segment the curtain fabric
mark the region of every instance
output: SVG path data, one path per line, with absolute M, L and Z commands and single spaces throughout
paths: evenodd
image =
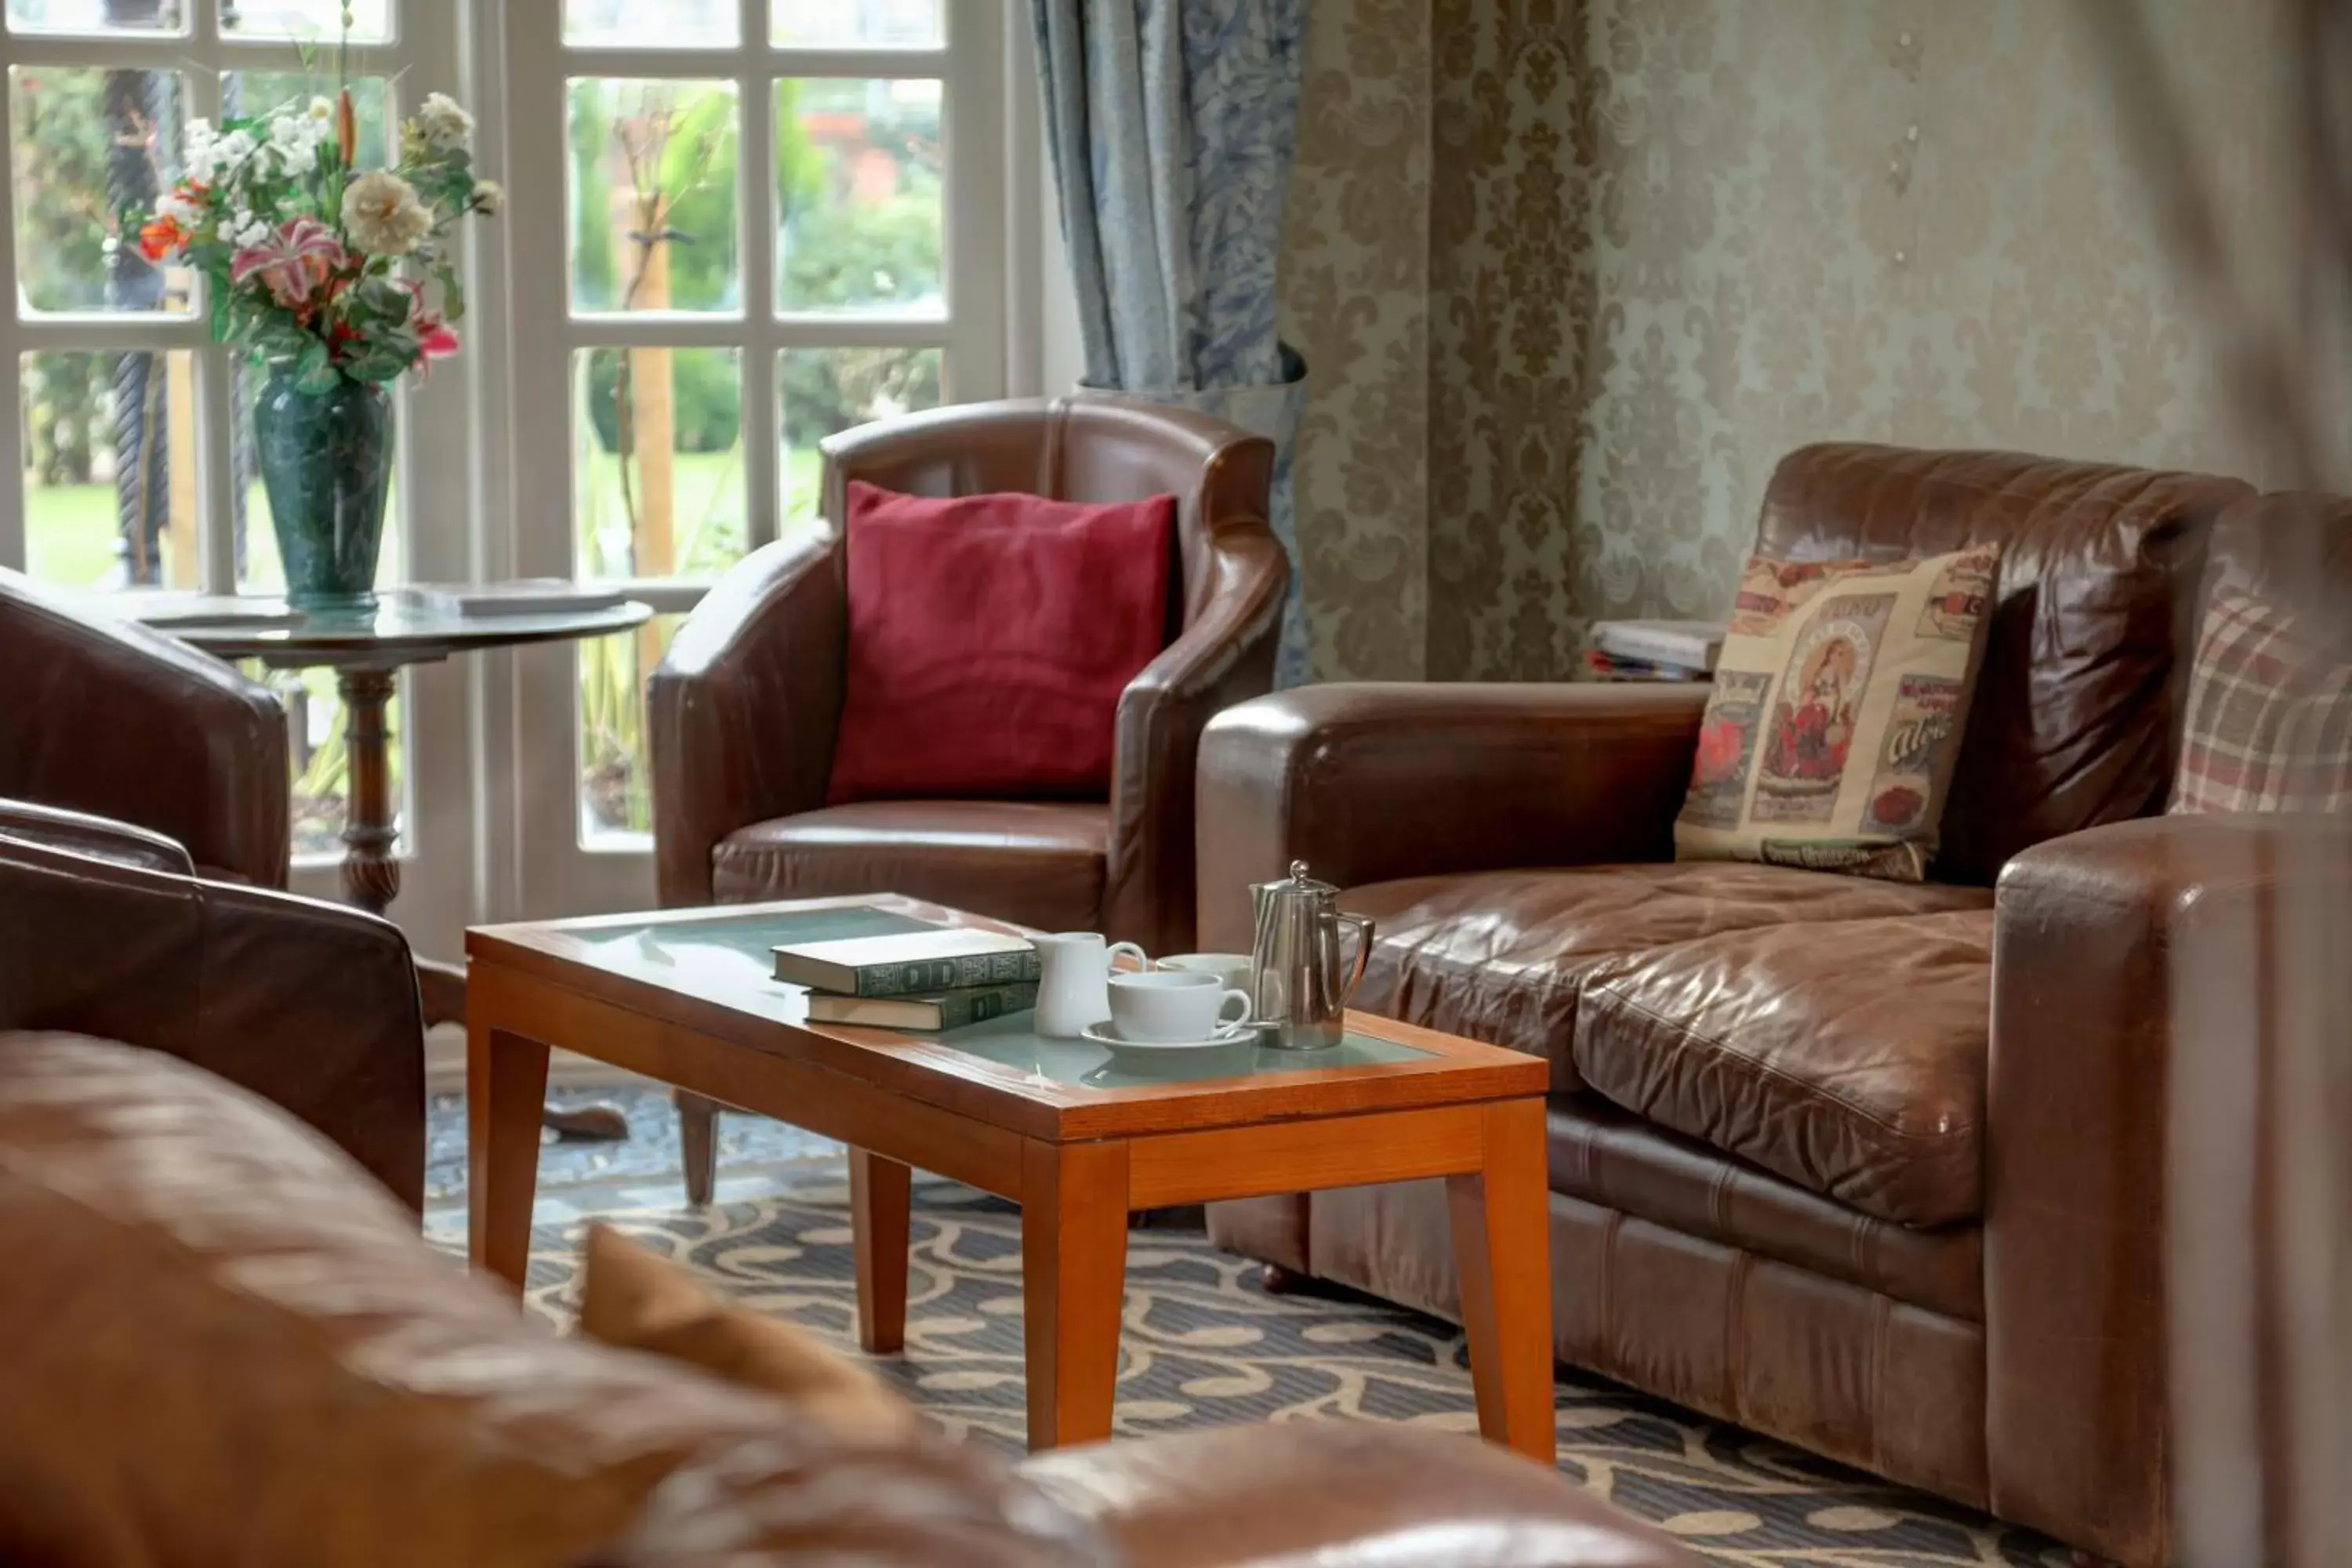
M 1276 679 L 1284 687 L 1307 679 L 1308 654 L 1291 489 L 1291 451 L 1304 398 L 1305 364 L 1276 331 L 1276 262 L 1281 246 L 1284 196 L 1295 155 L 1307 0 L 1033 0 L 1047 128 L 1086 357 L 1085 384 L 1207 411 L 1275 441 L 1277 454 L 1270 521 L 1294 567 Z

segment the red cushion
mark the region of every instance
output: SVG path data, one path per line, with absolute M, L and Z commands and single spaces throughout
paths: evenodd
M 1011 493 L 939 499 L 910 497 L 855 481 L 848 486 L 846 691 L 828 794 L 831 804 L 885 798 L 1108 795 L 1118 702 L 1127 684 L 1166 646 L 1174 497 L 1094 506 Z

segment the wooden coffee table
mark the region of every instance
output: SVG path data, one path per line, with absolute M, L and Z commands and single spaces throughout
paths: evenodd
M 1106 1437 L 1111 1433 L 1129 1213 L 1151 1207 L 1416 1178 L 1448 1177 L 1467 1339 L 1482 1433 L 1549 1465 L 1555 1458 L 1544 1105 L 1549 1069 L 1538 1058 L 1394 1022 L 1353 1015 L 1342 1046 L 1313 1055 L 1246 1046 L 1131 1072 L 1086 1042 L 1037 1036 L 1028 1013 L 935 1036 L 808 1023 L 805 993 L 768 978 L 775 942 L 904 929 L 921 919 L 1009 929 L 900 898 L 815 900 L 478 928 L 467 932 L 471 1258 L 519 1289 L 526 1268 L 549 1050 L 560 1047 L 849 1144 L 860 1342 L 876 1354 L 902 1348 L 908 1271 L 910 1167 L 921 1167 L 1022 1205 L 1028 1432 L 1033 1449 Z

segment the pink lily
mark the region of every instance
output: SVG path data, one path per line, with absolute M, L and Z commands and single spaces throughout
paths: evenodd
M 268 241 L 238 252 L 232 260 L 231 282 L 240 286 L 259 276 L 277 304 L 296 310 L 310 302 L 314 293 L 334 270 L 347 263 L 347 254 L 330 228 L 315 218 L 303 217 L 287 222 Z
M 405 284 L 415 302 L 408 326 L 417 338 L 420 353 L 415 368 L 421 377 L 427 376 L 432 361 L 452 357 L 460 352 L 460 338 L 455 328 L 447 324 L 441 312 L 427 308 L 422 285 L 408 279 Z

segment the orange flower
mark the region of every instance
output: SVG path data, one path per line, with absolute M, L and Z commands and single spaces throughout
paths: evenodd
M 148 223 L 140 230 L 140 250 L 150 262 L 158 262 L 178 252 L 186 246 L 191 236 L 174 218 L 162 217 Z

